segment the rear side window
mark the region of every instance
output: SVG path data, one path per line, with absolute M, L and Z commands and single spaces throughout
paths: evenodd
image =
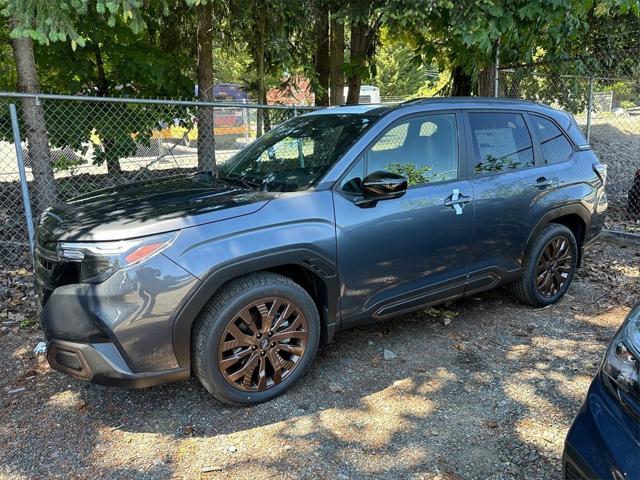
M 573 151 L 573 146 L 555 123 L 543 117 L 536 115 L 531 115 L 532 121 L 541 145 L 542 154 L 544 159 L 547 164 L 554 164 L 563 162 L 569 159 Z
M 534 166 L 534 160 L 532 139 L 522 114 L 507 112 L 470 112 L 469 115 L 474 153 L 475 170 L 476 174 L 496 173 Z

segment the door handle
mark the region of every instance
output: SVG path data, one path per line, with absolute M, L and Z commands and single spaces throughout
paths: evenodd
M 550 180 L 545 177 L 540 177 L 534 182 L 534 187 L 539 189 L 542 190 L 549 188 L 552 184 L 551 180 Z
M 448 207 L 453 207 L 457 215 L 461 215 L 463 212 L 462 206 L 467 203 L 471 202 L 471 197 L 462 195 L 458 189 L 453 189 L 452 194 L 445 200 L 444 205 Z

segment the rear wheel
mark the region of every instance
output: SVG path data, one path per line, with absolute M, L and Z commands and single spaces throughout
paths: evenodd
M 572 232 L 566 226 L 558 224 L 549 224 L 539 233 L 533 242 L 524 260 L 524 274 L 520 280 L 509 286 L 512 294 L 525 303 L 535 306 L 545 306 L 557 302 L 566 292 L 573 278 L 577 266 L 578 248 L 576 240 Z
M 316 353 L 320 329 L 319 316 L 314 302 L 304 289 L 287 277 L 268 272 L 264 272 L 243 277 L 224 287 L 222 291 L 214 297 L 201 316 L 194 330 L 193 349 L 194 371 L 204 387 L 217 398 L 227 403 L 238 404 L 256 403 L 268 400 L 284 392 L 304 374 Z

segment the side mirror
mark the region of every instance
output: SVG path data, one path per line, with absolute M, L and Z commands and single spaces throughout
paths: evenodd
M 377 171 L 368 175 L 362 182 L 361 189 L 364 199 L 369 200 L 381 200 L 401 197 L 406 192 L 408 183 L 406 178 L 398 174 L 385 171 Z

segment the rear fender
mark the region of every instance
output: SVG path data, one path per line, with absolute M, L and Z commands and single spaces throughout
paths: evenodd
M 585 232 L 588 232 L 591 224 L 591 215 L 588 209 L 580 202 L 575 202 L 552 209 L 546 212 L 537 223 L 529 235 L 524 249 L 522 252 L 522 259 L 529 250 L 531 245 L 542 229 L 555 220 L 568 215 L 576 215 L 581 218 L 585 225 Z M 578 254 L 578 265 L 580 265 L 582 254 L 582 250 Z

